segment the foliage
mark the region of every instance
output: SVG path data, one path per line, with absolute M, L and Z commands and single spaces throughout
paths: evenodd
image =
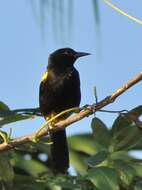
M 1 152 L 0 157 L 0 189 L 9 190 L 9 189 L 18 190 L 56 190 L 60 189 L 67 190 L 105 190 L 103 189 L 112 190 L 122 189 L 125 190 L 142 190 L 142 161 L 131 156 L 129 152 L 133 150 L 141 150 L 142 144 L 142 130 L 137 125 L 135 121 L 142 115 L 142 106 L 139 106 L 125 114 L 120 114 L 115 120 L 110 130 L 99 118 L 93 118 L 91 124 L 92 130 L 92 134 L 86 134 L 76 135 L 68 137 L 68 141 L 70 152 L 70 157 L 71 165 L 74 167 L 76 175 L 70 175 L 72 174 L 64 175 L 54 176 L 50 168 L 50 160 L 49 145 L 46 144 L 47 138 L 45 137 L 36 143 L 31 143 L 17 147 L 17 148 L 7 152 Z M 9 109 L 7 105 L 0 101 L 0 115 L 5 124 L 17 121 L 17 116 Z M 19 120 L 26 119 L 19 116 Z M 12 118 L 9 120 L 9 116 Z M 3 127 L 2 123 L 0 127 Z

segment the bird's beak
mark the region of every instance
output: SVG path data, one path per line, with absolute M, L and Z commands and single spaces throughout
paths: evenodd
M 77 58 L 84 56 L 91 55 L 90 53 L 82 52 L 77 52 L 75 55 L 76 59 Z

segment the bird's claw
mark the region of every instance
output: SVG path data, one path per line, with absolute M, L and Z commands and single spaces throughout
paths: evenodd
M 48 123 L 47 127 L 48 129 L 49 142 L 46 143 L 48 144 L 52 144 L 53 143 L 51 139 L 51 132 L 54 127 L 54 122 L 50 122 L 52 123 Z M 34 133 L 32 138 L 32 142 L 36 143 L 38 140 L 38 135 L 41 131 L 43 129 L 47 126 L 44 125 Z

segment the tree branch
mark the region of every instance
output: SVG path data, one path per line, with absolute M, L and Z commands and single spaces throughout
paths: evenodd
M 63 129 L 68 126 L 92 114 L 97 111 L 98 111 L 107 105 L 114 102 L 116 98 L 126 91 L 128 89 L 133 86 L 137 83 L 142 80 L 142 72 L 140 72 L 140 73 L 126 83 L 121 87 L 119 88 L 109 96 L 108 96 L 101 101 L 96 104 L 97 105 L 93 104 L 90 106 L 89 106 L 78 113 L 69 117 L 66 119 L 55 124 L 55 128 L 51 130 L 55 132 L 55 131 Z M 36 134 L 34 133 L 29 135 L 28 135 L 11 140 L 8 144 L 4 143 L 0 144 L 0 151 L 4 151 L 15 148 L 16 147 L 19 145 L 34 141 L 33 140 L 33 136 Z M 39 138 L 48 135 L 49 131 L 48 126 L 44 128 L 37 134 L 37 138 Z

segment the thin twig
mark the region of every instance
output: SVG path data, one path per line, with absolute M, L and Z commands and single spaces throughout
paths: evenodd
M 124 109 L 125 110 L 108 110 L 100 109 L 102 110 L 98 110 L 99 112 L 112 113 L 120 114 L 123 113 L 128 113 L 128 110 Z
M 78 113 L 71 116 L 66 119 L 55 124 L 55 126 L 53 130 L 55 133 L 55 131 L 63 129 L 68 126 L 92 114 L 97 111 L 98 111 L 107 105 L 114 102 L 116 98 L 126 91 L 128 89 L 137 83 L 142 80 L 142 72 L 139 73 L 139 74 L 134 77 L 134 78 L 130 80 L 125 84 L 114 92 L 113 91 L 112 95 L 108 96 L 101 101 L 96 104 L 93 104 L 87 108 L 86 108 Z M 33 136 L 35 133 L 28 135 L 22 137 L 16 138 L 10 141 L 8 144 L 4 143 L 0 144 L 0 151 L 5 151 L 11 149 L 18 146 L 32 141 L 33 140 Z M 48 126 L 42 130 L 38 133 L 37 138 L 39 138 L 48 135 Z
M 42 116 L 40 112 L 40 109 L 38 108 L 27 108 L 23 109 L 19 109 L 11 110 L 13 112 L 19 114 L 20 113 L 25 115 L 29 115 L 32 114 L 30 115 Z

